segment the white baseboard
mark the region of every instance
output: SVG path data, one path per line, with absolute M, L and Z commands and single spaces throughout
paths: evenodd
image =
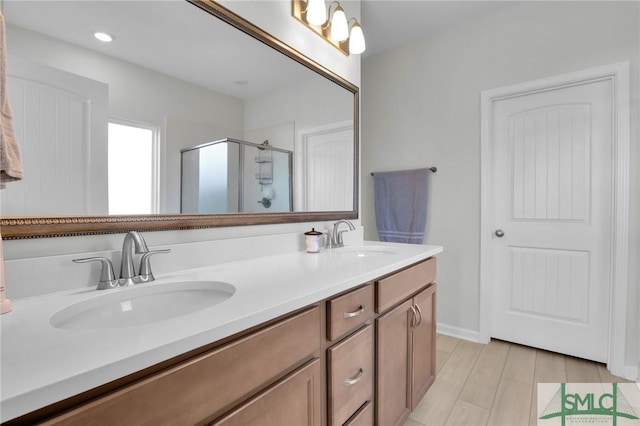
M 640 372 L 638 367 L 635 367 L 631 365 L 627 365 L 626 364 L 624 373 L 623 378 L 640 383 Z
M 466 329 L 441 323 L 437 323 L 437 327 L 436 329 L 437 333 L 461 339 L 478 343 L 489 343 L 481 340 L 479 331 Z

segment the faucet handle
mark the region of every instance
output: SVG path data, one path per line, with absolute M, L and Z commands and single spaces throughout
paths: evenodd
M 172 250 L 168 249 L 162 249 L 158 250 L 153 250 L 143 253 L 140 262 L 139 274 L 139 278 L 141 282 L 149 282 L 155 279 L 151 270 L 150 259 L 152 255 L 164 253 L 168 253 Z
M 91 257 L 89 258 L 85 258 L 73 259 L 73 262 L 78 263 L 101 262 L 101 272 L 99 280 L 97 287 L 97 290 L 111 289 L 116 287 L 120 284 L 116 278 L 111 260 L 105 257 Z

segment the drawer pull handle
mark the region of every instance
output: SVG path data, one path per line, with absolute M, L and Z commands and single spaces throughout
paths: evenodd
M 351 318 L 356 317 L 360 315 L 365 311 L 365 307 L 362 305 L 360 305 L 358 310 L 353 312 L 348 312 L 344 313 L 344 318 Z
M 416 325 L 417 328 L 422 322 L 423 317 L 419 305 L 415 305 L 415 307 L 419 316 L 419 319 Z
M 364 378 L 365 372 L 364 368 L 360 368 L 358 374 L 352 379 L 348 379 L 344 380 L 345 387 L 346 386 L 350 386 L 354 385 Z
M 408 308 L 412 311 L 411 327 L 412 332 L 418 325 L 419 324 L 418 319 L 418 313 L 417 313 L 415 305 L 413 305 Z

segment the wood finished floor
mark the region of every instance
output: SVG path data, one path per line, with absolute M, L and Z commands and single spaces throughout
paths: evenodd
M 497 340 L 485 345 L 466 341 L 438 334 L 436 346 L 437 375 L 434 384 L 403 426 L 429 426 L 433 425 L 470 426 L 482 425 L 537 426 L 536 413 L 536 384 L 547 382 L 629 382 L 609 373 L 604 365 L 576 358 Z

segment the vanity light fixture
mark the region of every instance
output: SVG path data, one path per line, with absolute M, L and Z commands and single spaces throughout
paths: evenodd
M 297 19 L 346 55 L 363 53 L 365 49 L 364 35 L 360 25 L 356 18 L 347 19 L 345 12 L 340 3 L 334 0 L 330 2 L 326 9 L 324 0 L 292 0 L 292 15 Z M 351 22 L 353 24 L 350 29 Z
M 103 32 L 95 32 L 94 35 L 94 37 L 100 41 L 107 43 L 112 42 L 113 40 L 113 36 Z

